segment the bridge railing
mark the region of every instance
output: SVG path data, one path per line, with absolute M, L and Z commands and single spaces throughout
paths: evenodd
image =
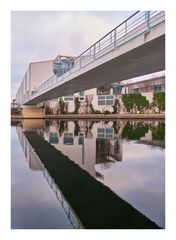
M 40 86 L 31 97 L 31 99 L 34 98 L 43 93 L 58 85 L 62 84 L 65 78 L 66 78 L 77 71 L 90 64 L 108 53 L 117 49 L 124 44 L 138 36 L 143 33 L 151 31 L 149 30 L 165 21 L 165 11 L 137 11 L 131 16 L 95 43 L 86 50 L 81 54 L 74 60 L 74 66 L 72 69 L 70 66 L 70 70 L 62 74 L 61 76 L 57 77 L 54 75 Z

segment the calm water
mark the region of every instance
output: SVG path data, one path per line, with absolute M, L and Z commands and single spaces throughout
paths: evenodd
M 161 228 L 165 228 L 165 146 L 164 142 L 165 134 L 165 123 L 157 121 L 142 122 L 136 121 L 63 121 L 48 120 L 46 121 L 38 120 L 23 120 L 23 122 L 13 123 L 11 132 L 12 136 L 11 193 L 11 224 L 12 228 L 23 229 L 49 229 L 53 228 L 57 229 L 70 228 L 105 228 L 112 225 L 112 228 L 129 228 L 129 218 L 135 221 L 139 215 L 152 222 Z M 119 215 L 114 217 L 114 212 L 120 203 Z M 124 218 L 122 226 L 115 219 Z M 100 222 L 106 216 L 107 225 Z M 135 210 L 130 216 L 130 209 Z

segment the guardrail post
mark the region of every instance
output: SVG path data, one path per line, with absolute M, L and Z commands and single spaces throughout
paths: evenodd
M 95 61 L 95 45 L 94 43 L 93 50 L 93 57 Z
M 79 57 L 80 59 L 80 69 L 82 67 L 81 64 L 81 56 Z
M 69 71 L 71 75 L 71 60 L 69 63 Z
M 114 31 L 114 50 L 116 47 L 116 28 Z
M 149 31 L 150 27 L 150 11 L 146 11 L 145 13 L 145 17 L 147 25 L 147 31 Z
M 127 33 L 127 20 L 125 23 L 125 36 Z

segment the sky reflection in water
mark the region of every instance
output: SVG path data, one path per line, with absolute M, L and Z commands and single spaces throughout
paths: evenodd
M 156 222 L 159 226 L 164 227 L 165 223 L 165 155 L 163 144 L 163 133 L 160 129 L 164 129 L 162 124 L 156 122 L 144 124 L 144 136 L 139 135 L 137 130 L 143 126 L 135 123 L 130 123 L 130 134 L 127 136 L 129 125 L 124 122 L 119 122 L 115 124 L 112 122 L 97 122 L 93 123 L 86 121 L 81 121 L 77 123 L 69 122 L 50 121 L 40 125 L 40 129 L 37 130 L 40 135 L 57 149 L 62 152 L 97 179 L 114 191 L 114 192 L 152 220 Z M 35 160 L 31 160 L 28 165 L 17 135 L 15 127 L 12 127 L 12 228 L 72 228 L 72 226 L 53 192 L 49 186 L 40 169 L 37 170 Z M 28 122 L 28 127 L 30 126 L 30 122 Z

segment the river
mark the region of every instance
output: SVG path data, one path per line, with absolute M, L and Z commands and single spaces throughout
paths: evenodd
M 38 120 L 24 120 L 17 122 L 12 122 L 11 133 L 11 229 L 56 229 L 87 228 L 92 229 L 114 228 L 119 229 L 123 228 L 127 229 L 132 228 L 165 228 L 165 121 L 100 121 L 80 120 L 82 121 Z

